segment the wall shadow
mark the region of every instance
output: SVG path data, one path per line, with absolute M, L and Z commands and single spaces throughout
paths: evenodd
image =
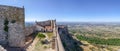
M 72 37 L 72 34 L 68 33 L 68 32 L 67 28 L 59 28 L 58 26 L 58 32 L 60 36 L 62 43 L 65 49 L 65 51 L 85 51 L 79 46 L 83 44 L 79 41 L 78 41 Z

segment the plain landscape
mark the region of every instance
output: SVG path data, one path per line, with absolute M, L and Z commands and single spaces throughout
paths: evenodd
M 116 22 L 57 22 L 57 25 L 67 25 L 68 31 L 70 36 L 71 34 L 72 36 L 72 38 L 77 40 L 78 41 L 79 41 L 83 44 L 78 44 L 80 45 L 76 44 L 78 45 L 77 48 L 79 47 L 80 48 L 84 49 L 82 50 L 85 51 L 116 51 L 120 49 L 120 43 L 119 45 L 120 41 L 120 36 L 119 38 L 120 34 L 120 23 Z M 66 39 L 68 35 L 61 35 L 61 39 Z M 71 42 L 67 42 L 67 43 L 63 41 L 62 41 L 65 48 L 67 48 L 65 47 L 70 48 L 66 46 L 64 45 L 70 43 Z M 31 26 L 33 24 L 32 22 Z M 68 41 L 67 39 L 66 41 Z M 70 51 L 69 49 L 68 51 Z
M 0 51 L 120 51 L 120 0 L 0 0 Z
M 85 50 L 88 51 L 92 50 L 90 51 L 116 51 L 120 49 L 120 43 L 119 45 L 120 41 L 120 36 L 119 38 L 120 34 L 120 23 L 106 22 L 97 22 L 99 23 L 93 22 L 86 22 L 88 23 L 85 22 L 83 23 L 72 23 L 70 24 L 69 22 L 68 27 L 69 31 L 73 36 L 74 37 L 83 43 L 84 44 L 80 46 Z

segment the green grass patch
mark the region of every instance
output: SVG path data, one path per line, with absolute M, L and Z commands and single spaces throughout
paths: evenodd
M 110 45 L 120 46 L 120 39 L 116 38 L 112 39 L 105 39 L 94 37 L 87 37 L 80 35 L 75 36 L 80 40 L 84 40 L 90 43 L 95 44 Z
M 37 37 L 41 39 L 46 37 L 44 34 L 40 33 L 38 33 Z

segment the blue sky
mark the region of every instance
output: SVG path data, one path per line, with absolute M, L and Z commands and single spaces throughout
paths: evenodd
M 24 6 L 25 8 L 25 21 L 42 21 L 51 19 L 55 19 L 59 22 L 65 22 L 63 21 L 70 22 L 120 22 L 120 0 L 0 0 L 0 4 L 3 5 L 17 6 L 20 7 Z

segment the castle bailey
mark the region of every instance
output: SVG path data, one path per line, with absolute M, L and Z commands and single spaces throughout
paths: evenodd
M 35 49 L 35 45 L 38 43 L 36 42 L 43 41 L 37 36 L 41 34 L 38 33 L 41 33 L 46 36 L 45 41 L 44 39 L 45 43 L 47 39 L 47 46 L 45 47 L 49 46 L 49 48 L 45 50 L 49 50 L 49 49 L 57 51 L 64 51 L 64 49 L 62 45 L 62 43 L 58 32 L 58 28 L 56 24 L 56 20 L 51 20 L 43 21 L 35 22 L 35 24 L 31 26 L 25 27 L 25 19 L 24 6 L 23 8 L 17 7 L 12 6 L 0 5 L 0 51 L 2 50 L 3 51 L 30 51 Z M 63 50 L 61 50 L 62 48 Z
M 0 5 L 0 45 L 8 45 L 12 47 L 23 47 L 25 42 L 25 38 L 24 29 L 25 25 L 24 27 L 24 7 L 22 8 L 10 6 Z

